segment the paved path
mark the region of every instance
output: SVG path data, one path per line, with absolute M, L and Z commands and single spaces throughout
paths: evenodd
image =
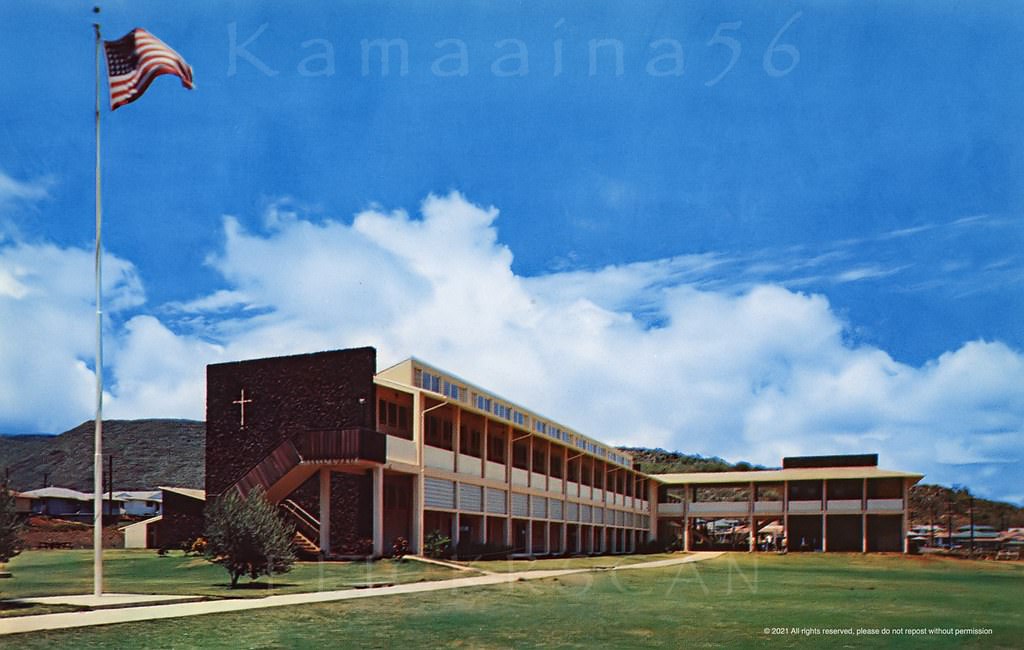
M 504 574 L 493 574 L 437 581 L 422 582 L 367 589 L 350 589 L 335 591 L 305 593 L 252 598 L 155 605 L 5 618 L 0 619 L 0 635 L 28 632 L 161 619 L 294 605 L 330 602 L 400 594 L 409 594 L 511 583 L 523 580 L 534 580 L 590 572 L 589 568 L 573 569 L 524 571 Z M 718 557 L 722 553 L 707 552 L 690 554 L 681 558 L 619 566 L 616 570 L 655 568 L 700 561 Z

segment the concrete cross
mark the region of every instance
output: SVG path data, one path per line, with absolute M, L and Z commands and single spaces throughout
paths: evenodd
M 245 424 L 245 405 L 248 403 L 252 403 L 253 399 L 245 399 L 245 393 L 244 388 L 243 388 L 239 399 L 231 402 L 240 406 L 240 427 L 244 428 Z

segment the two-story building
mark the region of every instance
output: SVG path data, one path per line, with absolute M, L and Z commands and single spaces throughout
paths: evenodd
M 806 459 L 786 459 L 799 465 L 766 472 L 645 475 L 627 453 L 415 357 L 377 372 L 375 349 L 361 348 L 209 365 L 207 369 L 206 493 L 212 498 L 233 490 L 243 495 L 258 487 L 296 524 L 298 544 L 309 553 L 358 556 L 386 554 L 397 540 L 406 539 L 412 552 L 422 552 L 426 537 L 435 531 L 460 544 L 510 547 L 515 555 L 633 552 L 646 541 L 678 535 L 689 549 L 708 542 L 706 520 L 731 518 L 733 536 L 744 522 L 751 541 L 768 518 L 778 519 L 788 538 L 827 550 L 887 550 L 904 537 L 906 526 L 906 488 L 921 475 L 887 472 L 866 464 L 843 467 L 808 466 Z M 718 487 L 727 487 L 728 498 L 703 496 Z

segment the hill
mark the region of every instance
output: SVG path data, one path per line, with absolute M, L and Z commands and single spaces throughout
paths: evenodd
M 191 420 L 149 419 L 145 420 L 104 420 L 104 455 L 114 454 L 114 489 L 145 489 L 163 485 L 199 488 L 204 486 L 205 464 L 205 423 Z M 24 435 L 0 436 L 0 471 L 8 470 L 11 486 L 22 491 L 43 487 L 44 474 L 50 484 L 91 492 L 93 484 L 93 439 L 94 425 L 91 419 L 59 435 Z
M 651 449 L 636 447 L 620 447 L 619 449 L 631 454 L 639 465 L 638 470 L 649 474 L 670 473 L 742 471 L 766 469 L 762 466 L 756 466 L 744 461 L 736 463 L 731 463 L 719 457 L 706 457 L 667 451 L 663 449 Z
M 954 489 L 943 486 L 927 484 L 920 484 L 913 487 L 910 492 L 911 522 L 916 525 L 929 525 L 933 523 L 945 529 L 950 513 L 952 515 L 953 528 L 970 524 L 970 494 L 966 488 Z M 1002 530 L 1012 527 L 1024 527 L 1024 509 L 1008 503 L 974 497 L 974 520 L 976 525 L 990 525 Z

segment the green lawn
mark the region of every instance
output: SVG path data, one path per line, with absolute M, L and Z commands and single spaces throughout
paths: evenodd
M 1024 609 L 1019 601 L 1024 585 L 1024 565 L 886 556 L 795 554 L 787 556 L 734 554 L 705 562 L 651 570 L 604 571 L 491 587 L 266 610 L 16 636 L 18 648 L 78 647 L 185 648 L 276 648 L 457 646 L 477 648 L 520 647 L 747 647 L 757 645 L 771 647 L 1019 647 L 1024 634 Z M 899 630 L 927 628 L 990 628 L 994 633 L 985 636 L 907 635 L 826 637 L 822 634 L 790 633 L 791 629 L 863 628 Z M 765 628 L 782 628 L 786 634 L 765 634 Z M 538 560 L 533 568 L 547 568 Z
M 162 557 L 150 550 L 109 550 L 104 553 L 104 591 L 111 592 L 202 595 L 212 597 L 259 597 L 276 594 L 343 589 L 355 584 L 388 582 L 397 583 L 444 579 L 464 574 L 456 570 L 412 561 L 397 562 L 296 563 L 289 573 L 270 578 L 264 577 L 254 583 L 243 577 L 237 589 L 230 589 L 228 571 L 203 559 L 174 552 Z M 0 581 L 0 598 L 92 593 L 92 550 L 72 550 L 67 551 L 26 551 L 12 560 L 7 566 L 15 577 Z M 3 610 L 0 605 L 0 615 L 11 615 L 11 610 Z
M 647 562 L 684 557 L 683 553 L 664 553 L 645 555 L 579 557 L 529 560 L 509 560 L 477 561 L 465 563 L 469 567 L 499 573 L 539 570 L 568 569 L 605 569 L 633 564 L 641 562 Z

